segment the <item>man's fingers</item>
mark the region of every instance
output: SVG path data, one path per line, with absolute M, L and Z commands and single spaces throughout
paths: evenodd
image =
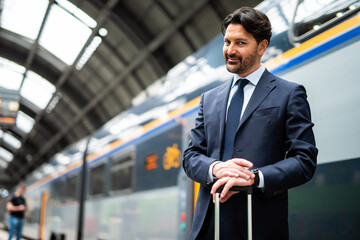
M 246 177 L 242 177 L 247 179 L 251 178 L 253 179 L 254 177 L 255 179 L 255 174 L 249 170 L 244 168 L 242 171 L 242 174 L 246 175 L 244 176 Z
M 218 180 L 215 182 L 211 190 L 211 194 L 213 195 L 213 201 L 214 199 L 214 193 L 215 195 L 217 189 L 221 186 L 224 185 L 224 186 L 221 192 L 220 198 L 220 202 L 224 202 L 237 192 L 238 191 L 231 191 L 231 188 L 234 186 L 249 186 L 253 185 L 254 181 L 253 179 L 232 178 L 227 177 Z
M 240 177 L 245 179 L 254 178 L 255 176 L 251 171 L 247 170 L 247 168 L 251 168 L 253 165 L 251 162 L 245 159 L 237 158 L 235 158 L 228 161 L 215 164 L 213 170 L 213 174 L 218 178 L 229 177 L 233 177 L 237 178 Z
M 223 203 L 227 201 L 231 196 L 238 193 L 239 192 L 229 191 L 224 197 L 220 198 L 220 202 Z
M 224 187 L 221 193 L 220 198 L 222 201 L 223 199 L 228 193 L 228 192 L 233 185 L 234 187 L 234 179 L 232 178 L 228 180 L 224 186 Z
M 231 159 L 237 164 L 244 167 L 251 168 L 253 167 L 253 163 L 245 159 L 241 158 L 235 158 Z
M 231 179 L 228 177 L 224 177 L 226 178 L 222 178 L 216 181 L 213 185 L 211 190 L 211 194 L 215 194 L 218 188 L 223 185 L 229 180 L 227 179 Z

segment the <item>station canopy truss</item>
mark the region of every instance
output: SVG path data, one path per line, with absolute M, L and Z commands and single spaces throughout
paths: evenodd
M 199 49 L 219 34 L 222 20 L 230 13 L 242 6 L 255 6 L 262 1 L 246 0 L 123 0 L 0 0 L 0 94 L 1 102 L 0 114 L 11 115 L 10 117 L 0 116 L 0 159 L 0 188 L 10 188 L 23 180 L 29 174 L 69 145 L 91 134 L 115 116 L 135 105 L 140 104 L 153 89 L 148 86 L 163 82 L 167 72 L 178 63 Z

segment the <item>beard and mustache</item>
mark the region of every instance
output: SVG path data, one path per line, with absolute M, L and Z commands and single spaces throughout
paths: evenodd
M 225 59 L 226 67 L 228 71 L 236 74 L 240 74 L 244 73 L 248 71 L 255 65 L 257 58 L 256 53 L 253 54 L 248 56 L 244 58 L 241 56 L 233 54 L 227 54 L 225 55 Z M 233 59 L 237 59 L 240 61 L 231 61 L 230 58 Z

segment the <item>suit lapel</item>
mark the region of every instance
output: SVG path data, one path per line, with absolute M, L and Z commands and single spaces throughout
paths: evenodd
M 227 105 L 229 94 L 232 83 L 232 81 L 228 81 L 230 82 L 224 84 L 222 88 L 220 89 L 219 90 L 217 94 L 216 104 L 217 114 L 219 118 L 219 145 L 222 146 L 222 142 L 224 135 L 225 120 Z
M 239 124 L 238 130 L 241 126 L 257 108 L 264 100 L 271 91 L 276 87 L 275 78 L 268 70 L 265 70 L 256 87 L 245 110 Z

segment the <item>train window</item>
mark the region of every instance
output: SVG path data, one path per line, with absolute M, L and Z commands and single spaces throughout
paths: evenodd
M 289 30 L 289 37 L 292 42 L 299 42 L 307 40 L 315 34 L 325 30 L 329 27 L 335 24 L 339 21 L 345 17 L 350 15 L 358 11 L 360 6 L 360 0 L 319 0 L 315 1 L 311 0 L 298 0 L 293 17 L 292 23 Z
M 52 196 L 61 200 L 62 201 L 64 201 L 66 197 L 66 180 L 64 177 L 60 179 L 56 181 L 55 181 L 53 185 L 51 185 L 51 192 L 50 190 L 51 196 Z
M 89 190 L 90 195 L 95 195 L 104 194 L 105 190 L 105 164 L 101 164 L 90 169 L 90 183 Z
M 76 175 L 75 175 L 71 176 L 63 177 L 62 178 L 56 181 L 51 185 L 50 189 L 50 193 L 53 197 L 61 200 L 62 201 L 76 200 L 77 177 Z
M 130 154 L 120 158 L 112 159 L 111 164 L 111 185 L 110 190 L 113 191 L 117 191 L 131 188 L 132 187 L 133 177 L 133 172 L 134 158 L 132 154 Z
M 67 199 L 71 200 L 75 200 L 76 198 L 76 196 L 77 176 L 75 175 L 67 178 L 66 183 L 66 189 L 65 194 Z

